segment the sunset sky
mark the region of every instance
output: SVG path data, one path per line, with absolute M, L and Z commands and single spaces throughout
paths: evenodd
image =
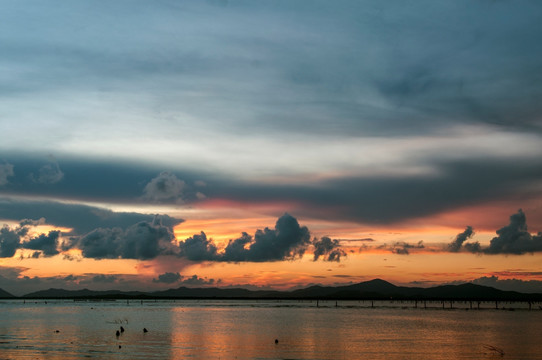
M 12 1 L 3 1 L 0 13 L 0 288 L 17 295 L 48 288 L 154 290 L 185 286 L 208 286 L 288 289 L 317 284 L 345 284 L 380 278 L 398 285 L 422 286 L 469 281 L 500 288 L 542 293 L 542 7 L 541 1 L 460 0 L 456 1 L 254 1 L 220 0 L 196 1 Z

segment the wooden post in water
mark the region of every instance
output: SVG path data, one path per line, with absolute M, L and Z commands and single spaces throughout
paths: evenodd
M 454 308 L 453 307 L 453 301 L 450 301 L 450 309 Z
M 471 310 L 472 308 L 472 301 L 469 301 L 469 306 Z
M 371 308 L 374 308 L 374 300 L 371 300 Z
M 495 309 L 498 309 L 498 301 L 495 301 Z

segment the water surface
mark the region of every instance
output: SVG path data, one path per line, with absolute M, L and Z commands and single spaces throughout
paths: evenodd
M 542 347 L 540 343 L 540 325 L 542 321 L 542 311 L 525 309 L 518 305 L 515 311 L 491 309 L 488 305 L 480 310 L 470 310 L 468 305 L 442 309 L 438 303 L 426 309 L 421 306 L 377 303 L 374 308 L 367 302 L 320 302 L 318 307 L 311 301 L 187 301 L 108 302 L 38 301 L 17 301 L 0 301 L 0 359 L 179 359 L 194 358 L 217 359 L 428 359 L 496 359 L 502 356 L 488 346 L 493 346 L 503 350 L 507 359 L 542 360 Z M 118 337 L 114 335 L 121 325 L 127 330 Z

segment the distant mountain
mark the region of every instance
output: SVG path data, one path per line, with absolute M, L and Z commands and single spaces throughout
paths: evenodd
M 251 290 L 240 288 L 191 288 L 183 287 L 153 292 L 125 292 L 117 290 L 101 291 L 95 291 L 87 289 L 75 290 L 52 289 L 39 291 L 24 295 L 24 298 L 105 298 L 118 299 L 122 298 L 129 299 L 159 298 L 180 299 L 323 299 L 341 300 L 350 299 L 360 299 L 429 300 L 463 300 L 484 301 L 493 300 L 542 301 L 542 294 L 526 294 L 510 291 L 503 291 L 493 288 L 469 283 L 458 285 L 445 285 L 428 288 L 396 286 L 386 281 L 379 279 L 344 286 L 313 286 L 291 291 L 277 291 Z
M 239 288 L 193 288 L 181 287 L 176 289 L 172 289 L 150 293 L 150 295 L 154 297 L 171 298 L 275 298 L 284 297 L 284 293 L 277 291 L 256 291 Z
M 2 289 L 0 289 L 0 298 L 14 298 L 15 296 Z
M 350 298 L 354 299 L 375 298 L 380 298 L 401 297 L 418 296 L 422 288 L 399 287 L 380 279 L 376 279 L 352 285 L 333 287 L 314 286 L 304 289 L 296 290 L 291 293 L 293 297 L 322 298 Z
M 117 290 L 100 291 L 88 290 L 90 289 L 72 290 L 58 289 L 50 288 L 52 289 L 38 291 L 27 294 L 22 297 L 27 298 L 118 298 L 131 297 L 146 296 L 146 293 L 135 291 L 129 292 L 125 292 Z

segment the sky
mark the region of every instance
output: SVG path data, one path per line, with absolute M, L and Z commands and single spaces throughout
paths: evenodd
M 183 286 L 220 286 L 287 290 L 316 284 L 339 285 L 381 278 L 398 285 L 429 286 L 470 281 L 507 290 L 542 293 L 542 4 L 538 1 L 475 0 L 441 1 L 252 1 L 230 0 L 186 1 L 6 1 L 0 14 L 0 288 L 17 295 L 48 288 L 84 289 L 158 290 Z

